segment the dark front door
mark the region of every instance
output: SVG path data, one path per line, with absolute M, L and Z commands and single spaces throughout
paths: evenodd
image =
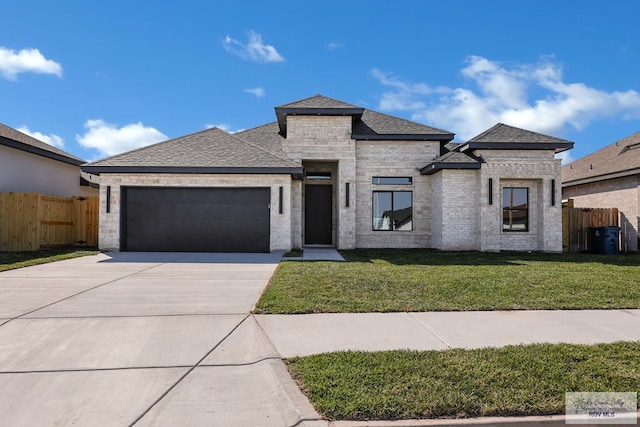
M 270 252 L 270 216 L 269 212 L 270 188 L 190 188 L 168 187 L 122 187 L 122 249 L 130 251 L 230 252 Z
M 305 185 L 305 244 L 324 244 L 328 245 L 332 244 L 332 185 Z

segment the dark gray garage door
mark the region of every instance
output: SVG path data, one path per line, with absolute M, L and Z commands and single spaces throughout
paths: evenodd
M 122 187 L 122 229 L 121 234 L 123 250 L 132 251 L 231 252 L 269 252 L 270 218 L 269 212 L 270 188 L 198 188 L 154 187 Z

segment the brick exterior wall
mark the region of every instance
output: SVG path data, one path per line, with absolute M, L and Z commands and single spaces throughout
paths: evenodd
M 623 250 L 638 251 L 638 227 L 640 227 L 640 175 L 633 176 L 579 185 L 562 187 L 562 195 L 563 199 L 573 198 L 575 207 L 588 208 L 618 208 L 620 213 L 621 245 Z
M 480 251 L 497 251 L 504 250 L 558 252 L 562 251 L 561 172 L 561 161 L 554 158 L 553 152 L 532 150 L 479 150 L 476 154 L 482 156 L 484 162 L 480 174 L 480 194 L 479 209 L 481 236 L 480 241 Z M 529 230 L 525 232 L 502 232 L 502 188 L 510 186 L 529 188 Z M 551 180 L 555 180 L 555 206 L 551 205 Z M 490 177 L 493 182 L 493 204 L 489 205 L 489 184 Z
M 170 174 L 101 174 L 100 199 L 99 246 L 100 250 L 120 250 L 120 200 L 120 186 L 152 186 L 175 187 L 271 187 L 270 250 L 290 250 L 292 246 L 292 221 L 291 217 L 292 205 L 296 203 L 295 199 L 292 195 L 292 181 L 290 175 L 271 175 L 267 174 L 245 175 Z M 110 213 L 106 213 L 106 200 L 107 186 L 111 186 L 111 194 Z M 283 214 L 279 214 L 279 186 L 283 186 Z
M 332 163 L 337 166 L 331 166 L 335 172 L 332 178 L 334 197 L 333 201 L 334 217 L 334 234 L 333 242 L 335 246 L 341 249 L 352 249 L 356 247 L 356 236 L 354 231 L 356 227 L 356 210 L 352 202 L 346 208 L 346 183 L 350 184 L 350 193 L 355 195 L 356 187 L 356 170 L 355 141 L 351 139 L 352 123 L 352 118 L 348 116 L 287 116 L 287 138 L 283 142 L 283 150 L 290 159 L 303 160 L 312 165 L 316 162 L 323 162 Z M 302 234 L 304 227 L 304 182 L 300 199 L 299 211 L 292 212 L 295 218 L 301 218 L 300 229 Z M 304 235 L 299 238 L 302 245 L 304 244 Z
M 419 141 L 358 141 L 356 145 L 356 161 L 357 181 L 356 202 L 357 214 L 356 239 L 358 247 L 365 248 L 387 247 L 402 248 L 429 247 L 431 238 L 431 211 L 434 197 L 439 197 L 439 193 L 432 191 L 430 178 L 420 174 L 419 169 L 439 155 L 439 142 Z M 411 191 L 413 202 L 413 231 L 373 231 L 372 216 L 372 205 L 373 193 L 377 191 Z M 372 185 L 373 176 L 390 177 L 412 177 L 413 185 Z
M 478 182 L 480 172 L 476 170 L 444 170 L 434 175 L 441 175 L 442 191 L 434 191 L 434 198 L 441 198 L 441 221 L 432 223 L 434 234 L 438 228 L 440 236 L 438 245 L 434 240 L 434 247 L 444 250 L 480 250 L 480 222 L 478 212 L 479 201 Z

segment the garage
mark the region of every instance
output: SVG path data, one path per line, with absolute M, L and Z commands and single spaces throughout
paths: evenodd
M 257 187 L 243 188 L 234 188 L 152 187 L 121 187 L 121 205 L 123 209 L 121 219 L 121 250 L 132 251 L 184 252 L 270 252 L 270 188 Z

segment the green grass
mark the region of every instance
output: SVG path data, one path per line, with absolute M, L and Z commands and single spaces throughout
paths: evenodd
M 612 256 L 611 255 L 514 253 L 446 252 L 431 250 L 343 250 L 346 262 L 281 262 L 256 307 L 256 313 L 364 312 L 552 309 L 603 309 L 640 308 L 640 254 Z
M 354 352 L 340 352 L 286 360 L 290 372 L 320 414 L 327 419 L 355 420 L 437 418 L 460 418 L 484 416 L 522 416 L 564 414 L 565 392 L 578 391 L 617 391 L 640 392 L 640 342 L 623 342 L 619 343 L 593 345 L 543 344 L 474 350 L 456 350 L 421 352 L 411 351 L 395 351 L 374 353 Z
M 19 268 L 79 257 L 100 253 L 100 251 L 89 248 L 57 248 L 35 251 L 13 252 L 0 252 L 0 271 L 4 271 Z

